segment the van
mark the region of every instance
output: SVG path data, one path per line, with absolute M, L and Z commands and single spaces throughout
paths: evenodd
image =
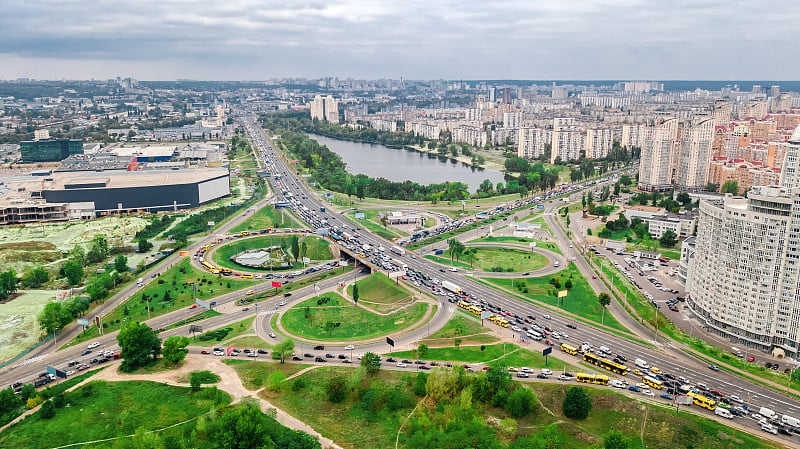
M 742 358 L 744 357 L 744 353 L 740 349 L 736 347 L 732 347 L 730 352 L 740 358 Z
M 453 272 L 457 272 L 458 271 L 456 267 L 451 267 L 450 266 L 449 271 Z
M 638 367 L 645 369 L 649 369 L 651 367 L 650 366 L 645 360 L 638 358 L 636 358 L 634 364 Z
M 715 414 L 722 417 L 729 419 L 733 419 L 733 415 L 730 411 L 726 409 L 721 407 L 717 407 L 715 410 Z
M 796 428 L 800 428 L 800 419 L 798 419 L 794 417 L 786 415 L 782 415 L 781 420 L 782 423 L 789 426 Z
M 255 277 L 251 274 L 242 274 L 241 277 L 243 279 L 252 279 Z
M 765 407 L 761 407 L 758 413 L 766 418 L 771 420 L 777 417 L 777 415 L 774 411 L 770 409 Z

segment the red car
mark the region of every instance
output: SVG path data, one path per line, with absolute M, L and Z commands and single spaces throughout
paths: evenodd
M 198 307 L 197 304 L 194 304 L 190 306 L 189 309 L 194 309 Z
M 753 362 L 755 361 L 755 357 L 751 355 L 752 356 L 748 356 L 747 361 L 749 362 Z
M 592 279 L 597 279 L 597 276 L 596 275 L 592 275 Z
M 210 354 L 210 351 L 206 350 L 201 350 L 201 354 Z

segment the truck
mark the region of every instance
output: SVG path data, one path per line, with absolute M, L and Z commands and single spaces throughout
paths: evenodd
M 451 282 L 447 281 L 443 281 L 441 284 L 442 288 L 443 288 L 455 294 L 461 294 L 462 292 L 462 288 L 457 285 Z
M 645 369 L 649 369 L 650 367 L 648 363 L 644 360 L 639 358 L 636 358 L 634 364 L 638 367 Z
M 403 256 L 405 253 L 404 249 L 400 247 L 396 246 L 392 246 L 390 249 L 391 251 L 400 256 Z
M 730 352 L 740 358 L 742 358 L 744 357 L 744 353 L 740 349 L 736 347 L 732 347 Z
M 733 419 L 733 414 L 728 410 L 724 408 L 720 407 L 716 407 L 714 413 L 719 416 L 729 419 Z
M 781 423 L 785 424 L 796 429 L 800 428 L 800 419 L 787 415 L 782 415 L 781 419 Z
M 765 407 L 761 407 L 758 413 L 764 417 L 770 420 L 771 420 L 777 417 L 777 413 L 770 409 Z

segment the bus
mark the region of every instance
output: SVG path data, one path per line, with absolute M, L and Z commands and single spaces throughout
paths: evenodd
M 697 405 L 712 411 L 716 409 L 716 401 L 712 399 L 696 393 L 690 391 L 686 395 L 692 397 L 693 403 Z
M 583 356 L 584 361 L 621 375 L 627 375 L 629 369 L 624 365 L 619 364 L 601 357 L 592 353 L 587 352 Z
M 458 307 L 459 307 L 463 309 L 467 309 L 470 305 L 468 302 L 464 301 L 460 301 L 457 303 Z
M 252 279 L 254 278 L 253 274 L 242 274 L 241 277 L 243 279 Z
M 470 305 L 465 309 L 472 313 L 476 315 L 480 315 L 482 312 L 482 311 L 479 307 L 472 305 Z
M 602 375 L 598 375 L 582 373 L 577 373 L 576 378 L 577 382 L 582 382 L 594 384 L 604 385 L 608 385 L 609 381 L 608 376 Z
M 565 343 L 560 344 L 560 348 L 562 351 L 567 353 L 571 355 L 576 355 L 578 352 L 577 348 Z
M 659 390 L 663 389 L 663 382 L 656 379 L 650 376 L 646 376 L 642 377 L 642 382 L 647 385 L 655 389 Z
M 220 270 L 213 265 L 206 261 L 203 261 L 201 265 L 213 274 L 220 274 Z

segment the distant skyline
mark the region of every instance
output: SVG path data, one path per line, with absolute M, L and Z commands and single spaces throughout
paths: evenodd
M 282 77 L 310 77 L 440 79 L 513 79 L 790 80 L 800 78 L 800 64 L 794 39 L 796 24 L 800 22 L 800 10 L 794 0 L 766 0 L 759 2 L 732 0 L 592 0 L 482 1 L 478 0 L 402 1 L 358 0 L 285 2 L 249 0 L 214 2 L 183 0 L 125 0 L 95 2 L 75 0 L 31 0 L 4 4 L 0 16 L 0 78 L 75 79 L 130 77 L 145 80 L 201 79 L 210 80 L 258 80 Z

